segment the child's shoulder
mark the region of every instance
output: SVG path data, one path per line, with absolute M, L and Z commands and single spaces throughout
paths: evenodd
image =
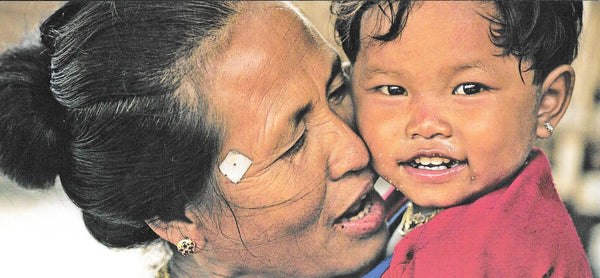
M 572 222 L 552 183 L 549 164 L 543 153 L 539 152 L 535 156 L 510 185 L 487 194 L 471 203 L 445 209 L 427 223 L 415 229 L 404 237 L 396 246 L 390 270 L 400 268 L 417 276 L 427 276 L 442 273 L 451 273 L 456 276 L 486 276 L 500 274 L 507 277 L 529 274 L 536 276 L 542 276 L 550 271 L 556 274 L 566 271 L 584 271 L 579 273 L 585 274 L 590 269 L 585 254 Z M 429 269 L 420 269 L 420 265 L 427 265 Z

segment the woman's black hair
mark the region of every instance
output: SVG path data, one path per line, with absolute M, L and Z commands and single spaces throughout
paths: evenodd
M 583 6 L 581 1 L 555 1 L 533 0 L 529 1 L 494 0 L 497 13 L 493 15 L 482 15 L 492 22 L 490 29 L 490 38 L 493 44 L 503 50 L 502 55 L 513 55 L 519 58 L 520 63 L 524 61 L 531 63 L 529 69 L 534 71 L 534 84 L 540 84 L 553 69 L 562 64 L 569 64 L 577 57 L 578 38 L 581 31 Z M 349 60 L 354 63 L 360 47 L 360 24 L 365 12 L 373 7 L 380 10 L 382 15 L 388 18 L 390 22 L 390 28 L 383 34 L 374 36 L 373 39 L 385 42 L 393 40 L 401 34 L 409 14 L 416 1 L 406 0 L 370 0 L 366 1 L 348 0 L 340 0 L 332 2 L 331 11 L 336 17 L 335 26 L 336 36 Z
M 184 87 L 195 92 L 180 92 L 181 86 L 192 70 L 199 71 L 190 60 L 211 50 L 205 41 L 213 41 L 236 12 L 236 2 L 204 1 L 149 1 L 79 2 L 65 3 L 40 26 L 41 40 L 25 42 L 0 54 L 0 170 L 24 187 L 45 188 L 53 185 L 58 175 L 66 193 L 82 211 L 86 227 L 97 240 L 110 247 L 130 247 L 147 244 L 159 237 L 144 222 L 151 219 L 188 221 L 184 211 L 192 205 L 210 205 L 214 200 L 215 188 L 214 170 L 222 139 L 222 132 L 211 119 L 211 111 L 207 107 L 203 83 Z M 177 96 L 183 94 L 197 94 L 197 104 Z M 194 82 L 201 82 L 202 78 L 195 78 Z

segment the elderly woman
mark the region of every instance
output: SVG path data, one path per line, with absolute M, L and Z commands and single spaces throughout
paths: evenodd
M 360 138 L 330 109 L 349 104 L 344 94 L 344 80 L 339 57 L 325 41 L 288 5 L 272 2 L 117 2 L 68 2 L 41 25 L 41 43 L 35 41 L 8 50 L 0 56 L 0 166 L 3 172 L 23 186 L 37 188 L 51 186 L 58 175 L 66 193 L 81 210 L 88 230 L 100 242 L 110 247 L 135 247 L 164 239 L 176 251 L 161 273 L 169 277 L 242 276 L 290 277 L 333 276 L 360 273 L 380 257 L 387 239 L 382 202 L 373 189 L 375 174 L 368 167 L 369 155 Z

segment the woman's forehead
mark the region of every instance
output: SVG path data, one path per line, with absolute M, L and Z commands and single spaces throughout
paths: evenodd
M 273 5 L 273 10 L 259 15 L 240 15 L 236 22 L 230 37 L 230 44 L 217 60 L 214 72 L 210 73 L 211 85 L 209 98 L 211 102 L 226 123 L 227 129 L 222 154 L 226 154 L 230 147 L 247 154 L 253 160 L 253 152 L 262 145 L 264 149 L 273 149 L 288 137 L 293 136 L 285 127 L 287 120 L 291 114 L 313 100 L 325 97 L 325 87 L 331 71 L 331 67 L 337 55 L 322 39 L 311 34 L 310 29 L 298 15 L 291 9 Z M 261 144 L 247 144 L 257 140 L 261 140 Z M 253 146 L 254 150 L 243 150 L 248 146 Z
M 229 44 L 222 51 L 220 56 L 217 60 L 217 66 L 211 74 L 213 82 L 216 87 L 227 87 L 241 83 L 246 94 L 263 94 L 267 91 L 274 90 L 277 85 L 281 86 L 294 77 L 293 75 L 305 70 L 303 67 L 309 66 L 316 69 L 320 67 L 331 67 L 327 64 L 332 63 L 335 55 L 319 37 L 315 37 L 311 34 L 310 29 L 293 10 L 277 5 L 271 5 L 260 16 L 248 11 L 234 23 L 236 26 L 230 35 Z M 216 94 L 226 93 L 229 91 L 215 90 Z

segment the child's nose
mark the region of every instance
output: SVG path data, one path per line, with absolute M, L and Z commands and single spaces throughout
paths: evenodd
M 411 104 L 411 109 L 410 118 L 406 128 L 406 133 L 408 137 L 413 139 L 422 138 L 430 139 L 437 136 L 444 137 L 450 137 L 452 132 L 450 124 L 444 116 L 444 111 L 448 109 L 443 106 L 439 99 L 429 97 L 414 100 Z

